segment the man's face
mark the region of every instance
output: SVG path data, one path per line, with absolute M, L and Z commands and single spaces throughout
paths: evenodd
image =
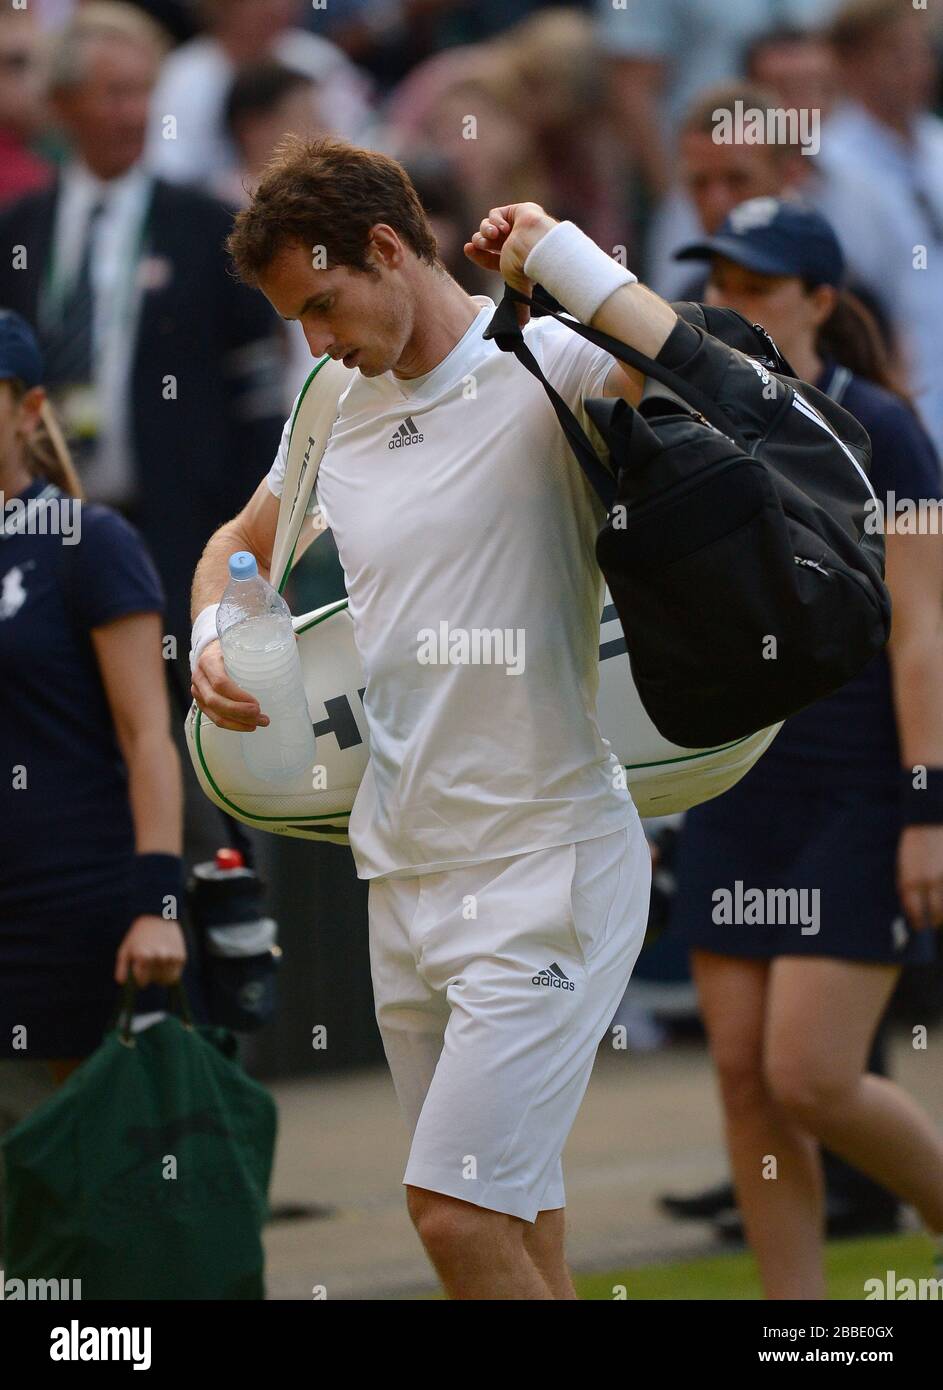
M 779 158 L 768 146 L 756 145 L 717 144 L 707 132 L 686 132 L 681 139 L 679 152 L 682 181 L 696 207 L 704 232 L 713 236 L 730 212 L 741 202 L 760 196 L 778 196 L 782 191 Z
M 386 258 L 367 250 L 374 274 L 345 268 L 313 269 L 311 251 L 297 243 L 284 248 L 260 279 L 258 285 L 282 318 L 300 321 L 313 358 L 326 354 L 343 359 L 345 367 L 357 367 L 364 376 L 373 377 L 393 369 L 401 358 L 414 326 L 411 301 L 397 269 L 388 265 Z
M 102 178 L 118 177 L 132 167 L 140 158 L 144 147 L 151 93 L 156 80 L 157 57 L 141 44 L 110 38 L 89 42 L 86 53 L 84 78 L 75 86 L 57 94 L 55 106 L 80 156 Z
M 32 133 L 40 123 L 42 116 L 42 99 L 38 51 L 39 32 L 31 16 L 24 11 L 0 12 L 0 126 L 6 126 L 18 132 Z

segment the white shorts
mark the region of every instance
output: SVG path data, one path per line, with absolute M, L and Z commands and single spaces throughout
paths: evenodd
M 412 878 L 374 879 L 369 887 L 369 936 L 376 1014 L 395 1087 L 413 1137 L 404 1182 L 534 1222 L 539 1212 L 565 1205 L 561 1153 L 589 1080 L 597 1047 L 616 1010 L 642 946 L 648 913 L 651 875 L 650 854 L 637 819 L 626 828 L 595 839 Z

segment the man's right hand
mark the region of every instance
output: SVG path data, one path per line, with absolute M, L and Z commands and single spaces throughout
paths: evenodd
M 226 672 L 220 643 L 218 639 L 209 643 L 201 653 L 192 674 L 191 692 L 200 710 L 218 727 L 244 733 L 269 724 L 269 718 L 261 712 L 258 701 L 234 682 Z
M 479 228 L 464 247 L 465 256 L 479 266 L 490 272 L 499 272 L 504 280 L 513 287 L 529 295 L 532 288 L 531 282 L 524 276 L 523 268 L 530 251 L 557 223 L 538 203 L 523 202 L 492 209 L 480 223 Z

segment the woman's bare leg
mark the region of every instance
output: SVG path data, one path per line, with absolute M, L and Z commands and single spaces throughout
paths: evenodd
M 770 963 L 697 950 L 692 953 L 692 965 L 722 1096 L 731 1166 L 746 1235 L 757 1260 L 766 1297 L 773 1299 L 818 1299 L 826 1297 L 823 1260 L 824 1187 L 817 1143 L 774 1101 L 767 1086 L 763 1065 L 765 1028 Z M 775 1177 L 763 1176 L 771 1170 L 770 1159 L 775 1159 Z
M 927 1113 L 902 1087 L 887 1078 L 865 1074 L 866 1060 L 876 1030 L 900 972 L 900 967 L 823 958 L 781 957 L 773 963 L 769 994 L 766 1070 L 769 1087 L 785 1112 L 834 1152 L 917 1208 L 931 1233 L 943 1234 L 943 1137 Z

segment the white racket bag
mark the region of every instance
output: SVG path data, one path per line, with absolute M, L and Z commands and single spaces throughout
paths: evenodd
M 274 785 L 255 778 L 244 762 L 240 734 L 218 728 L 193 704 L 186 722 L 187 745 L 202 789 L 211 800 L 241 822 L 279 835 L 346 844 L 349 815 L 369 757 L 368 730 L 362 702 L 365 682 L 345 597 L 294 619 L 307 699 L 317 741 L 317 765 L 291 782 Z M 599 726 L 625 769 L 626 782 L 641 817 L 671 815 L 722 794 L 740 779 L 766 749 L 781 726 L 777 725 L 721 747 L 693 750 L 672 745 L 660 735 L 645 712 L 636 692 L 618 618 L 607 592 L 601 620 Z M 294 411 L 271 570 L 272 581 L 282 592 L 290 573 L 320 462 L 352 372 L 327 356 L 316 363 Z

